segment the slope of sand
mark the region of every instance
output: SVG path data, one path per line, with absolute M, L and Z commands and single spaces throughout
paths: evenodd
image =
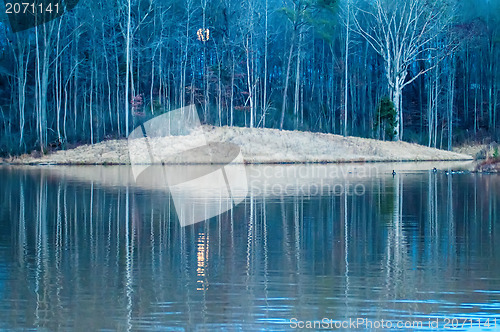
M 385 142 L 376 140 L 327 134 L 295 131 L 282 131 L 271 129 L 203 126 L 206 142 L 229 142 L 238 145 L 241 149 L 245 163 L 326 163 L 386 161 L 406 161 L 471 160 L 471 155 L 462 154 L 425 147 L 420 145 L 403 142 Z M 29 155 L 3 160 L 7 163 L 23 164 L 130 164 L 127 140 L 110 140 L 91 145 L 83 145 L 71 150 L 60 151 L 38 158 Z M 173 138 L 168 138 L 168 146 L 172 145 L 173 139 L 176 146 L 189 145 L 189 136 L 180 136 Z M 196 164 L 196 159 L 189 161 Z M 203 159 L 198 162 L 203 163 Z

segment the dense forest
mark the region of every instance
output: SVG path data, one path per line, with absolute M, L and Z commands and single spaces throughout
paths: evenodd
M 202 121 L 206 124 L 303 130 L 386 139 L 400 139 L 446 149 L 465 141 L 499 140 L 500 40 L 500 0 L 253 0 L 234 1 L 228 0 L 117 0 L 111 1 L 85 0 L 60 17 L 37 27 L 13 33 L 6 13 L 0 19 L 0 154 L 7 155 L 69 147 L 75 144 L 94 143 L 109 138 L 126 137 L 138 121 L 189 104 L 196 104 Z

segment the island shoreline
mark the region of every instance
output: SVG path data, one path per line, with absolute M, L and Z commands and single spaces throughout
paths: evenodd
M 252 165 L 349 164 L 411 162 L 471 161 L 475 158 L 468 154 L 442 150 L 402 141 L 380 141 L 375 139 L 354 137 L 347 137 L 331 134 L 297 131 L 281 131 L 274 129 L 203 126 L 203 132 L 206 137 L 207 142 L 229 142 L 240 147 L 242 158 L 234 163 Z M 44 156 L 26 155 L 0 159 L 0 164 L 15 165 L 99 165 L 107 166 L 118 165 L 131 165 L 127 139 L 103 141 L 92 145 L 81 145 L 72 149 L 55 151 Z M 177 148 L 185 146 L 189 147 L 190 140 L 182 135 L 166 142 L 160 140 L 154 143 L 157 150 L 161 151 L 171 149 L 173 144 Z M 165 160 L 159 156 L 154 162 L 146 164 L 167 165 L 187 165 L 226 164 L 222 162 L 193 159 L 186 162 L 179 160 L 172 162 Z M 227 152 L 222 149 L 214 152 L 223 154 Z

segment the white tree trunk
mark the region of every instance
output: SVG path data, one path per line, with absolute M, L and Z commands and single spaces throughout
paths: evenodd
M 348 109 L 348 74 L 349 66 L 348 68 L 349 53 L 350 31 L 350 0 L 347 0 L 347 17 L 346 30 L 345 53 L 345 57 L 344 61 L 345 69 L 344 94 L 344 136 L 347 136 L 347 123 L 348 113 L 347 115 Z
M 128 9 L 127 17 L 127 21 L 126 44 L 126 68 L 125 89 L 125 136 L 128 137 L 129 133 L 129 95 L 130 73 L 130 55 L 131 33 L 131 0 L 127 0 L 127 11 Z
M 263 123 L 262 127 L 265 128 L 266 124 L 267 101 L 267 87 L 268 65 L 268 0 L 266 0 L 265 3 L 265 33 L 264 60 L 264 72 L 263 95 L 263 106 L 262 104 L 263 110 L 262 119 Z
M 452 61 L 451 65 L 451 69 L 452 73 L 451 73 L 449 82 L 449 100 L 448 121 L 448 150 L 450 151 L 452 150 L 452 146 L 453 124 L 453 116 L 454 100 L 455 78 L 455 65 L 453 61 Z
M 296 75 L 295 79 L 294 100 L 294 104 L 295 126 L 295 130 L 299 129 L 298 128 L 298 118 L 299 108 L 300 98 L 299 94 L 300 84 L 300 77 L 301 55 L 302 34 L 299 31 L 299 38 L 297 50 L 297 58 Z
M 280 130 L 283 130 L 285 113 L 286 109 L 287 99 L 288 89 L 289 77 L 290 73 L 292 56 L 293 52 L 293 48 L 294 38 L 292 37 L 291 43 L 288 56 L 287 70 L 286 71 L 285 82 L 283 96 L 282 109 L 280 123 Z
M 249 40 L 247 40 L 251 37 L 247 37 L 246 44 L 246 61 L 247 77 L 247 81 L 249 97 L 248 98 L 250 106 L 250 128 L 254 128 L 254 110 L 253 93 L 251 77 L 250 64 L 250 49 Z

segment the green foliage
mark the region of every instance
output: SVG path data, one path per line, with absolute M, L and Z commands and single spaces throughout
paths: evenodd
M 375 128 L 376 130 L 380 128 L 384 131 L 386 138 L 393 140 L 396 134 L 395 128 L 398 122 L 396 110 L 393 102 L 389 97 L 385 96 L 380 101 L 376 111 Z
M 498 159 L 499 157 L 499 155 L 498 146 L 494 148 L 493 157 L 494 159 Z
M 323 8 L 329 9 L 333 10 L 337 5 L 338 1 L 336 0 L 317 0 L 317 5 Z
M 337 17 L 336 16 L 338 4 L 338 0 L 298 0 L 295 4 L 295 8 L 288 7 L 284 7 L 280 10 L 293 24 L 297 24 L 301 22 L 305 23 L 318 29 L 330 28 L 336 24 Z
M 335 39 L 335 35 L 338 34 L 337 28 L 338 24 L 339 16 L 337 15 L 338 9 L 338 1 L 324 0 L 318 0 L 318 11 L 314 18 L 312 18 L 307 22 L 314 27 L 314 31 L 318 36 L 320 38 L 324 40 L 329 44 L 333 43 Z
M 292 22 L 295 22 L 297 19 L 297 14 L 292 8 L 284 7 L 279 10 Z

